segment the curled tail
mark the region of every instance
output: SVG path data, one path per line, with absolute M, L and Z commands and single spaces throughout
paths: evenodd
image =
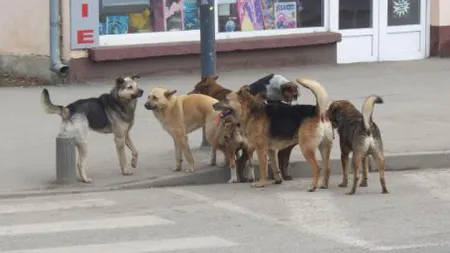
M 65 120 L 69 118 L 69 112 L 68 108 L 65 107 L 60 105 L 55 105 L 51 102 L 48 90 L 47 89 L 43 89 L 41 96 L 41 104 L 45 112 L 51 114 L 57 114 L 61 116 L 63 120 Z
M 364 126 L 367 131 L 370 131 L 370 124 L 372 121 L 372 116 L 375 103 L 376 104 L 381 104 L 384 102 L 382 98 L 378 96 L 374 95 L 370 95 L 372 96 L 367 97 L 364 102 L 362 107 L 362 111 L 364 123 Z
M 314 80 L 303 78 L 298 78 L 300 77 L 296 78 L 297 83 L 312 91 L 313 92 L 316 98 L 317 104 L 319 111 L 319 115 L 321 119 L 322 120 L 323 120 L 326 114 L 327 107 L 328 103 L 328 97 L 327 93 L 321 84 Z

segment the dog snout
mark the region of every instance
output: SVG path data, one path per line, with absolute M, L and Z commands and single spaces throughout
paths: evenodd
M 148 110 L 152 110 L 156 108 L 156 107 L 148 102 L 147 101 L 144 105 L 144 107 Z

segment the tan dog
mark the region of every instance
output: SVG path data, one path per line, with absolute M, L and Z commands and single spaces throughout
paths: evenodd
M 357 185 L 359 178 L 359 167 L 362 160 L 363 162 L 363 169 L 362 171 L 363 177 L 359 187 L 367 187 L 367 179 L 369 159 L 370 155 L 374 157 L 378 166 L 381 187 L 384 194 L 388 193 L 384 174 L 385 170 L 383 148 L 383 144 L 380 131 L 378 127 L 372 119 L 374 105 L 383 103 L 382 97 L 374 96 L 370 96 L 363 102 L 362 113 L 357 110 L 350 101 L 340 100 L 332 102 L 328 109 L 328 113 L 334 128 L 337 128 L 340 140 L 341 157 L 343 180 L 339 187 L 347 187 L 348 182 L 347 167 L 350 152 L 353 152 L 352 159 L 354 178 L 352 188 L 347 194 L 351 195 L 355 194 Z
M 238 180 L 238 175 L 237 171 L 236 158 L 239 150 L 245 153 L 247 157 L 253 157 L 254 148 L 249 143 L 240 125 L 239 121 L 232 111 L 226 110 L 221 112 L 217 120 L 218 127 L 213 132 L 211 143 L 213 151 L 212 154 L 216 154 L 215 150 L 219 150 L 223 152 L 225 159 L 225 164 L 230 166 L 230 173 L 231 175 L 229 183 L 235 183 L 243 180 L 242 179 Z M 251 159 L 247 159 L 246 166 L 248 170 L 248 174 L 247 179 L 255 180 L 254 170 L 251 165 Z M 216 161 L 216 157 L 211 157 L 211 164 L 215 165 Z
M 328 188 L 328 180 L 330 173 L 329 162 L 329 158 L 332 146 L 333 132 L 331 123 L 326 113 L 328 100 L 326 90 L 317 82 L 312 80 L 297 78 L 297 82 L 312 91 L 316 97 L 317 105 L 295 105 L 291 106 L 283 103 L 273 104 L 266 104 L 258 100 L 248 92 L 248 86 L 244 86 L 237 92 L 233 92 L 228 94 L 226 99 L 214 105 L 215 109 L 221 108 L 222 110 L 227 109 L 234 110 L 240 119 L 249 142 L 254 146 L 258 156 L 260 172 L 260 177 L 258 182 L 253 185 L 256 187 L 265 187 L 267 179 L 267 153 L 269 156 L 272 170 L 275 180 L 278 184 L 282 182 L 278 165 L 278 159 L 277 155 L 278 151 L 295 144 L 299 145 L 303 154 L 306 159 L 313 167 L 313 180 L 307 191 L 315 191 L 318 185 L 320 170 L 315 155 L 315 151 L 319 149 L 323 160 L 325 171 L 324 181 L 321 187 Z
M 169 133 L 172 137 L 174 142 L 176 163 L 175 171 L 181 171 L 182 155 L 182 152 L 189 165 L 187 172 L 195 172 L 195 167 L 194 162 L 188 142 L 187 134 L 205 126 L 207 139 L 211 141 L 214 130 L 217 126 L 215 122 L 220 112 L 215 111 L 212 106 L 217 100 L 211 97 L 199 94 L 182 95 L 178 96 L 174 95 L 177 91 L 158 87 L 151 90 L 144 108 L 152 111 L 155 116 L 161 124 L 165 131 Z M 211 157 L 217 155 L 212 152 Z

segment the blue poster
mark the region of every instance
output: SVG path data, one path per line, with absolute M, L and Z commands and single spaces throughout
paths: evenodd
M 107 16 L 106 19 L 106 28 L 107 34 L 124 34 L 128 33 L 128 15 L 124 16 Z
M 199 17 L 198 13 L 199 11 L 196 0 L 184 0 L 183 2 L 184 22 L 184 26 L 185 30 L 191 30 L 200 29 L 199 24 Z

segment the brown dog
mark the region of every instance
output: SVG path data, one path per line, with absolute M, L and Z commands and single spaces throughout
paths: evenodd
M 379 96 L 369 96 L 364 102 L 362 109 L 362 113 L 357 110 L 349 101 L 344 100 L 340 100 L 332 102 L 328 109 L 329 116 L 332 122 L 333 128 L 337 128 L 340 139 L 341 159 L 342 166 L 343 180 L 339 187 L 347 187 L 348 182 L 347 167 L 350 152 L 353 152 L 352 159 L 354 178 L 352 188 L 347 194 L 351 195 L 355 194 L 357 185 L 359 178 L 359 165 L 363 160 L 363 177 L 360 186 L 367 187 L 367 179 L 369 159 L 370 155 L 375 157 L 379 170 L 382 193 L 388 193 L 385 181 L 384 170 L 385 172 L 383 146 L 381 134 L 377 125 L 372 120 L 374 104 L 380 104 L 384 102 Z
M 230 173 L 231 175 L 229 183 L 235 183 L 240 181 L 244 181 L 240 172 L 238 181 L 238 176 L 236 162 L 236 158 L 238 151 L 242 151 L 248 157 L 253 157 L 254 148 L 249 143 L 243 131 L 237 118 L 231 110 L 226 110 L 221 112 L 217 120 L 218 125 L 213 134 L 211 141 L 213 152 L 215 155 L 217 149 L 224 153 L 225 160 L 225 164 L 230 166 Z M 247 179 L 254 181 L 255 180 L 254 171 L 251 165 L 251 159 L 247 159 L 246 166 L 248 170 L 248 175 Z M 216 165 L 216 156 L 211 156 L 211 164 Z
M 309 186 L 308 191 L 315 191 L 318 186 L 320 169 L 315 156 L 315 152 L 318 147 L 320 151 L 324 165 L 326 170 L 322 188 L 328 188 L 327 184 L 330 172 L 329 163 L 329 158 L 332 146 L 332 142 L 333 136 L 331 123 L 326 115 L 327 93 L 319 83 L 312 80 L 297 78 L 297 82 L 312 91 L 316 97 L 317 102 L 317 106 L 309 105 L 295 105 L 291 106 L 284 104 L 265 104 L 257 99 L 248 92 L 248 86 L 244 86 L 237 92 L 229 93 L 224 101 L 219 102 L 214 105 L 215 109 L 227 109 L 234 110 L 240 119 L 249 142 L 254 146 L 258 156 L 260 172 L 260 177 L 258 182 L 252 185 L 256 187 L 265 187 L 267 179 L 267 154 L 269 155 L 272 171 L 275 179 L 275 183 L 280 184 L 282 180 L 278 166 L 277 156 L 278 150 L 298 143 L 307 161 L 313 166 L 313 180 L 311 185 Z
M 221 101 L 225 99 L 227 94 L 233 92 L 217 83 L 219 76 L 214 77 L 202 77 L 201 81 L 197 83 L 192 91 L 187 94 L 200 94 L 207 95 Z M 285 180 L 292 180 L 288 168 L 290 156 L 292 149 L 297 145 L 292 145 L 279 151 L 278 154 L 279 167 Z M 283 90 L 286 94 L 285 95 L 290 97 L 290 101 L 297 99 L 298 95 L 298 84 L 287 84 L 283 86 Z M 247 153 L 243 153 L 243 155 L 238 159 L 238 163 L 239 173 L 243 170 L 244 167 L 247 163 L 248 159 L 252 159 L 252 157 L 248 157 Z M 262 94 L 254 94 L 258 97 L 264 98 L 265 95 L 261 93 Z M 241 174 L 239 178 L 244 178 Z M 286 92 L 289 90 L 290 92 Z
M 215 111 L 212 106 L 218 101 L 211 97 L 199 94 L 183 95 L 175 96 L 176 90 L 171 90 L 157 87 L 152 89 L 145 104 L 146 109 L 151 110 L 163 127 L 165 131 L 169 133 L 172 137 L 174 142 L 176 163 L 175 171 L 181 171 L 182 156 L 181 158 L 182 151 L 189 165 L 188 172 L 195 172 L 194 160 L 189 147 L 187 135 L 205 125 L 207 139 L 210 141 L 217 125 L 215 121 L 219 115 L 219 112 Z M 217 155 L 212 153 L 211 156 Z

